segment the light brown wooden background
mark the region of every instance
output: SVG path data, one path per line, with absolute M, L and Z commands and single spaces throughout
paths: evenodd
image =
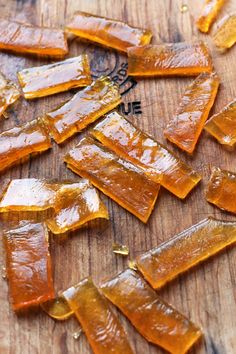
M 236 171 L 236 161 L 235 152 L 227 152 L 203 132 L 196 152 L 192 158 L 186 156 L 175 148 L 171 147 L 184 159 L 202 173 L 203 181 L 184 202 L 177 199 L 163 189 L 147 227 L 116 204 L 104 197 L 110 212 L 110 224 L 100 229 L 85 230 L 76 232 L 64 243 L 51 238 L 51 246 L 56 290 L 64 289 L 91 274 L 97 284 L 105 277 L 114 274 L 127 266 L 127 259 L 112 254 L 112 242 L 119 242 L 130 246 L 130 259 L 149 249 L 209 215 L 227 219 L 236 219 L 206 203 L 204 196 L 204 189 L 213 165 Z M 127 21 L 131 24 L 150 28 L 154 34 L 153 43 L 194 40 L 200 38 L 208 42 L 212 50 L 216 70 L 221 78 L 222 84 L 213 111 L 216 112 L 236 96 L 236 47 L 224 55 L 218 54 L 212 45 L 211 37 L 199 34 L 194 23 L 196 17 L 204 0 L 37 0 L 0 0 L 0 16 L 48 26 L 63 26 L 64 22 L 78 9 Z M 196 354 L 236 354 L 236 249 L 232 247 L 214 258 L 177 279 L 160 292 L 161 296 L 203 328 L 206 337 L 190 352 Z M 63 323 L 53 321 L 42 312 L 34 313 L 29 316 L 18 317 L 9 309 L 7 281 L 0 278 L 0 354 L 66 354 L 74 353 L 87 354 L 92 352 L 84 335 L 78 340 L 73 339 L 73 334 L 77 328 L 77 323 L 73 319 Z M 188 78 L 172 78 L 141 81 L 123 97 L 124 102 L 141 101 L 143 115 L 129 115 L 129 119 L 164 143 L 163 129 L 167 121 L 173 116 L 182 93 L 192 79 Z M 1 177 L 1 182 L 5 178 L 37 177 L 56 178 L 76 178 L 63 164 L 63 156 L 76 142 L 79 137 L 74 137 L 65 146 L 59 147 L 54 143 L 52 150 L 20 166 L 12 168 Z M 72 93 L 65 93 L 28 102 L 22 99 L 10 110 L 9 119 L 0 121 L 0 131 L 12 127 L 17 123 L 29 121 L 55 107 L 64 99 L 71 97 Z M 116 63 L 119 67 L 125 58 L 105 50 L 82 44 L 74 39 L 70 46 L 70 56 L 74 56 L 86 49 L 93 60 L 93 67 L 105 73 Z M 16 72 L 26 67 L 36 66 L 49 61 L 0 53 L 0 70 L 16 82 Z M 163 351 L 147 343 L 121 315 L 122 322 L 127 330 L 131 343 L 137 354 L 159 354 Z M 229 0 L 224 9 L 224 15 L 236 9 L 236 0 Z M 188 11 L 182 14 L 180 10 L 182 4 L 188 4 Z M 2 245 L 0 251 L 0 264 L 4 264 Z

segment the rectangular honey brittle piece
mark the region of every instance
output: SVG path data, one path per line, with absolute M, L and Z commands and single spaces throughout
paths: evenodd
M 50 95 L 77 87 L 81 87 L 89 85 L 91 81 L 90 69 L 87 55 L 83 54 L 79 56 L 67 59 L 63 61 L 51 64 L 38 67 L 28 68 L 18 72 L 18 78 L 22 88 L 24 95 L 25 99 L 31 99 Z
M 228 15 L 223 18 L 219 25 L 219 27 L 216 31 L 213 36 L 213 39 L 214 43 L 219 50 L 224 51 L 232 47 L 236 42 L 236 13 L 235 13 L 228 16 Z
M 127 269 L 118 275 L 102 284 L 101 289 L 106 297 L 123 312 L 123 313 L 140 333 L 143 336 L 150 342 L 159 346 L 171 353 L 176 354 L 181 354 L 186 353 L 194 343 L 201 335 L 200 329 L 198 328 L 184 316 L 168 304 L 158 297 L 156 293 L 137 272 Z
M 4 114 L 9 105 L 13 104 L 20 96 L 20 92 L 19 90 L 14 83 L 6 79 L 4 75 L 0 72 L 0 116 Z
M 66 25 L 66 30 L 76 35 L 83 39 L 89 40 L 96 43 L 124 52 L 126 52 L 128 47 L 140 45 L 144 45 L 150 43 L 152 35 L 151 31 L 144 29 L 133 27 L 125 23 L 120 21 L 98 16 L 83 12 L 79 11 L 74 14 L 72 21 Z
M 11 229 L 3 231 L 3 235 L 6 252 L 6 259 L 7 275 L 9 283 L 12 306 L 15 311 L 28 308 L 28 307 L 42 303 L 55 297 L 54 293 L 51 266 L 51 260 L 48 248 L 48 235 L 46 226 L 42 223 L 37 223 L 26 221 L 20 221 L 19 225 Z
M 222 8 L 226 1 L 227 0 L 205 0 L 205 3 L 200 16 L 197 20 L 196 24 L 199 30 L 204 33 L 207 33 L 215 20 L 218 14 Z
M 146 223 L 154 207 L 159 191 L 159 185 L 148 179 L 145 175 L 142 170 L 130 163 L 122 159 L 93 139 L 85 136 L 78 145 L 71 150 L 69 152 L 65 157 L 65 161 L 70 169 L 81 176 L 89 179 L 92 184 L 119 204 L 137 217 L 142 221 Z

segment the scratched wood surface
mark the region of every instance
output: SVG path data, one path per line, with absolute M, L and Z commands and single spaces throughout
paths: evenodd
M 64 289 L 91 274 L 97 284 L 105 277 L 114 274 L 127 266 L 127 259 L 112 254 L 112 242 L 124 243 L 130 247 L 130 259 L 169 238 L 176 233 L 210 215 L 226 219 L 235 219 L 208 204 L 204 198 L 204 189 L 210 174 L 211 165 L 236 171 L 236 161 L 235 152 L 226 151 L 203 132 L 194 157 L 188 157 L 173 147 L 177 154 L 203 174 L 203 181 L 191 194 L 186 201 L 180 201 L 163 189 L 147 227 L 112 201 L 102 196 L 109 208 L 110 216 L 110 224 L 93 229 L 89 229 L 76 232 L 65 242 L 60 242 L 55 238 L 51 238 L 51 249 L 56 290 Z M 0 16 L 41 25 L 60 26 L 78 9 L 127 21 L 131 24 L 150 28 L 154 34 L 153 43 L 187 41 L 200 38 L 207 41 L 212 51 L 216 70 L 221 78 L 221 87 L 213 111 L 217 111 L 236 96 L 236 70 L 235 65 L 236 47 L 224 55 L 219 55 L 212 45 L 211 37 L 199 34 L 194 24 L 195 19 L 199 12 L 204 0 L 118 0 L 0 0 Z M 191 352 L 195 354 L 236 354 L 236 249 L 231 247 L 214 258 L 175 280 L 159 293 L 162 297 L 202 327 L 205 337 Z M 133 122 L 151 134 L 160 141 L 166 143 L 163 137 L 163 129 L 176 110 L 180 98 L 185 88 L 193 80 L 189 78 L 176 78 L 136 81 L 127 79 L 126 57 L 73 39 L 70 43 L 70 57 L 85 51 L 89 53 L 94 77 L 102 74 L 109 74 L 120 83 L 124 102 L 121 108 Z M 79 327 L 74 319 L 62 323 L 53 321 L 42 312 L 35 312 L 27 316 L 17 317 L 9 308 L 7 283 L 1 276 L 0 283 L 0 354 L 62 354 L 73 353 L 90 354 L 91 350 L 84 335 L 77 341 L 72 336 Z M 62 147 L 53 144 L 52 150 L 30 160 L 24 164 L 13 168 L 0 177 L 2 184 L 5 178 L 37 177 L 56 178 L 77 178 L 63 165 L 63 156 L 76 142 L 79 137 L 75 137 Z M 28 102 L 22 99 L 9 110 L 9 119 L 0 121 L 1 131 L 44 114 L 64 100 L 72 96 L 72 91 Z M 0 53 L 0 70 L 16 82 L 16 72 L 26 67 L 36 66 L 50 61 Z M 147 343 L 133 328 L 123 316 L 119 315 L 128 333 L 131 343 L 137 354 L 159 354 L 164 352 L 160 349 Z M 221 15 L 236 11 L 236 0 L 229 0 Z M 0 264 L 4 266 L 4 253 L 1 245 L 0 252 Z M 188 7 L 186 12 L 181 12 L 181 7 L 185 3 Z

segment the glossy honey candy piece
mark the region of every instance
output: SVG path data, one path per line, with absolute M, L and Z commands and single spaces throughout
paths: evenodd
M 215 138 L 216 138 L 219 143 L 224 145 L 233 146 L 235 145 L 236 141 L 236 98 L 235 100 L 231 102 L 227 105 L 218 113 L 217 113 L 210 118 L 206 123 L 204 129 Z
M 197 19 L 196 24 L 199 30 L 204 33 L 207 33 L 214 22 L 218 14 L 221 10 L 226 1 L 224 0 L 205 0 L 205 3 L 201 13 L 200 17 Z
M 182 354 L 187 352 L 188 350 L 201 335 L 201 331 L 189 320 L 168 304 L 158 297 L 156 293 L 137 272 L 128 269 L 111 279 L 101 285 L 101 289 L 106 297 L 123 312 L 123 313 L 131 322 L 141 335 L 145 337 L 148 341 L 161 347 L 171 353 L 176 354 Z
M 68 52 L 67 40 L 65 35 L 63 31 L 59 29 L 44 27 L 35 26 L 28 24 L 12 21 L 5 19 L 1 19 L 0 24 L 0 50 L 8 50 L 16 53 L 29 54 L 34 54 L 43 56 L 58 57 L 64 57 Z
M 212 172 L 207 188 L 206 193 L 206 197 L 207 201 L 215 205 L 221 209 L 228 211 L 232 213 L 236 214 L 236 202 L 235 204 L 236 196 L 236 173 L 220 169 L 215 167 Z
M 203 42 L 189 43 L 181 42 L 179 43 L 161 44 L 132 47 L 128 49 L 128 75 L 133 76 L 143 76 L 141 77 L 150 76 L 196 76 L 204 72 L 212 72 L 213 68 L 211 56 L 207 47 Z
M 95 354 L 108 354 L 112 353 L 117 354 L 134 354 L 130 346 L 125 332 L 118 319 L 111 310 L 107 301 L 95 286 L 90 278 L 86 278 L 76 285 L 63 292 L 63 295 L 71 309 L 79 321 Z
M 138 269 L 143 275 L 153 288 L 157 289 L 162 287 L 168 282 L 184 272 L 190 269 L 196 265 L 214 255 L 218 252 L 236 241 L 236 222 L 230 222 L 218 220 L 211 218 L 207 218 L 194 225 L 178 234 L 172 238 L 164 242 L 157 247 L 137 257 L 136 262 Z
M 57 143 L 61 143 L 76 133 L 79 132 L 99 118 L 104 114 L 116 107 L 121 101 L 118 85 L 116 84 L 108 77 L 103 76 L 96 80 L 92 84 L 76 94 L 73 98 L 54 110 L 46 114 L 44 120 L 53 138 Z
M 56 320 L 62 321 L 66 320 L 71 317 L 74 313 L 70 308 L 67 302 L 63 296 L 61 295 L 54 299 L 48 301 L 42 304 L 41 303 L 41 308 L 52 318 Z
M 55 297 L 54 293 L 51 266 L 51 260 L 48 248 L 48 235 L 46 225 L 42 223 L 37 223 L 26 221 L 20 221 L 18 225 L 11 229 L 3 231 L 4 242 L 6 251 L 6 259 L 7 275 L 9 283 L 12 306 L 15 311 L 25 309 L 32 306 L 40 304 Z
M 224 51 L 232 47 L 236 42 L 236 13 L 234 13 L 229 16 L 225 16 L 223 20 L 221 22 L 218 29 L 217 30 L 214 35 L 213 38 L 214 43 L 219 50 Z
M 208 117 L 215 100 L 218 91 L 219 83 L 219 79 L 216 74 L 202 73 L 196 79 L 186 90 L 181 100 L 178 108 L 176 114 L 168 124 L 164 132 L 165 137 L 180 148 L 188 153 L 193 153 L 205 123 Z
M 28 156 L 33 153 L 38 153 L 47 150 L 51 147 L 51 141 L 48 134 L 43 126 L 39 120 L 34 120 L 0 133 L 0 172 L 11 166 L 20 162 L 24 158 Z
M 38 67 L 28 68 L 18 72 L 18 79 L 22 88 L 25 99 L 31 99 L 51 95 L 60 92 L 66 91 L 72 88 L 88 86 L 91 82 L 90 68 L 87 55 L 83 54 L 79 56 L 67 59 L 63 61 L 51 64 Z
M 4 75 L 0 72 L 0 116 L 4 114 L 9 105 L 13 104 L 20 96 L 20 93 L 18 89 L 14 83 L 6 79 Z
M 201 179 L 200 175 L 175 156 L 172 152 L 139 129 L 117 112 L 113 112 L 105 116 L 106 117 L 94 126 L 90 133 L 105 145 L 123 158 L 128 160 L 143 170 L 147 177 L 160 184 L 172 193 L 180 198 L 185 198 L 188 194 Z
M 102 203 L 96 190 L 89 182 L 88 180 L 81 180 L 80 182 L 61 185 L 56 194 L 54 209 L 55 209 L 55 213 L 53 215 L 46 223 L 51 232 L 55 234 L 60 234 L 77 229 L 78 228 L 90 221 L 97 218 L 103 218 L 108 219 L 108 213 L 107 209 L 103 203 Z
M 94 139 L 89 137 L 85 137 L 80 141 L 78 145 L 71 150 L 69 152 L 65 157 L 65 161 L 70 169 L 81 176 L 89 179 L 91 183 L 105 194 L 111 198 L 121 206 L 126 209 L 137 217 L 142 221 L 146 223 L 154 207 L 159 191 L 159 185 L 148 179 L 140 169 L 132 164 L 120 158 L 111 151 L 100 144 Z
M 151 31 L 144 29 L 133 27 L 123 22 L 103 17 L 102 17 L 79 11 L 74 14 L 72 21 L 66 26 L 66 30 L 71 33 L 82 38 L 102 45 L 108 47 L 124 52 L 126 52 L 128 47 L 149 44 L 151 39 L 152 35 Z

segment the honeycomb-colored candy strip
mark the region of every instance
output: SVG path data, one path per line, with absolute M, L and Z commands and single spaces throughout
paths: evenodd
M 81 176 L 90 180 L 92 184 L 119 204 L 137 217 L 143 222 L 147 222 L 155 204 L 159 190 L 159 185 L 148 179 L 140 169 L 132 164 L 120 158 L 93 139 L 85 136 L 76 147 L 69 151 L 69 152 L 65 157 L 65 161 L 70 169 Z
M 182 98 L 176 114 L 168 124 L 164 132 L 165 137 L 170 141 L 175 144 L 181 149 L 189 153 L 193 153 L 201 133 L 210 111 L 213 105 L 218 91 L 219 83 L 219 79 L 216 74 L 203 73 L 197 77 L 195 81 L 187 88 Z
M 204 33 L 207 33 L 214 22 L 218 14 L 222 8 L 226 1 L 227 0 L 205 0 L 205 3 L 201 14 L 196 23 L 197 26 L 200 31 Z
M 52 300 L 50 300 L 42 304 L 41 303 L 41 308 L 52 318 L 56 320 L 64 321 L 71 317 L 74 313 L 70 308 L 65 299 L 62 295 Z
M 97 119 L 117 106 L 121 101 L 118 85 L 113 82 L 109 77 L 100 77 L 89 86 L 79 92 L 70 100 L 49 113 L 47 113 L 44 119 L 52 136 L 57 143 L 61 143 L 76 133 L 82 130 Z
M 236 241 L 236 222 L 231 222 L 216 220 L 212 218 L 207 218 L 185 230 L 174 237 L 161 244 L 157 247 L 137 257 L 136 264 L 139 270 L 144 276 L 153 288 L 157 289 L 163 286 L 180 274 L 186 271 L 196 265 L 200 262 L 205 260 L 219 251 Z
M 201 331 L 185 317 L 168 304 L 163 301 L 138 273 L 129 268 L 113 278 L 102 284 L 101 289 L 106 297 L 123 312 L 125 316 L 129 319 L 136 329 L 150 342 L 160 346 L 169 352 L 175 354 L 182 354 L 187 352 L 187 351 L 201 335 Z
M 126 52 L 128 47 L 149 44 L 151 39 L 152 35 L 151 31 L 144 29 L 133 27 L 123 22 L 107 18 L 94 15 L 79 11 L 75 13 L 73 18 L 71 22 L 66 26 L 66 30 L 84 39 L 92 41 L 105 46 L 110 47 L 123 52 Z
M 217 141 L 221 144 L 230 146 L 234 146 L 236 142 L 236 99 L 230 103 L 223 108 L 220 112 L 212 116 L 206 123 L 204 129 L 210 134 L 217 139 Z
M 39 223 L 35 223 L 27 221 L 20 221 L 19 225 L 11 229 L 3 231 L 3 235 L 6 252 L 6 258 L 7 274 L 9 283 L 12 306 L 15 311 L 27 308 L 31 306 L 40 304 L 55 297 L 54 293 L 51 266 L 51 260 L 48 248 L 48 235 L 46 225 Z
M 66 37 L 63 31 L 59 29 L 44 27 L 40 27 L 4 19 L 0 19 L 0 50 L 9 50 L 17 53 L 30 54 L 44 55 L 54 57 L 64 57 L 68 53 L 68 49 Z
M 4 75 L 0 72 L 0 116 L 4 114 L 9 105 L 13 104 L 20 96 L 20 93 L 18 89 L 14 83 L 6 79 Z
M 83 280 L 78 284 L 70 288 L 63 292 L 63 295 L 71 309 L 79 321 L 95 354 L 108 354 L 112 353 L 117 354 L 134 354 L 130 346 L 125 332 L 118 319 L 111 310 L 107 301 L 99 292 L 90 278 L 88 278 Z
M 220 26 L 216 32 L 215 33 L 213 37 L 214 44 L 221 50 L 224 51 L 232 47 L 236 42 L 236 13 L 229 16 L 226 16 L 221 22 Z
M 212 60 L 207 46 L 202 42 L 193 43 L 191 44 L 183 42 L 181 43 L 177 43 L 141 46 L 128 48 L 128 75 L 133 76 L 196 76 L 204 72 L 213 72 Z
M 155 182 L 159 183 L 172 193 L 180 198 L 185 198 L 192 189 L 201 179 L 200 175 L 198 174 L 178 158 L 170 151 L 145 133 L 136 127 L 117 112 L 113 112 L 109 114 L 91 130 L 91 134 L 105 145 L 123 158 L 128 160 L 142 169 L 147 176 Z
M 89 64 L 87 55 L 83 54 L 77 57 L 70 58 L 66 60 L 43 66 L 24 69 L 18 73 L 18 78 L 22 88 L 24 95 L 25 99 L 30 99 L 47 96 L 53 94 L 71 89 L 71 88 L 87 86 L 91 83 L 91 78 Z
M 207 187 L 206 196 L 207 201 L 215 205 L 221 209 L 231 212 L 236 214 L 236 202 L 235 204 L 236 196 L 236 173 L 220 169 L 221 168 L 213 168 L 211 176 Z
M 39 120 L 34 120 L 20 126 L 4 131 L 0 135 L 0 171 L 2 171 L 14 164 L 20 163 L 22 159 L 28 156 L 33 153 L 41 152 L 47 150 L 51 147 L 51 141 L 48 134 L 43 127 Z

